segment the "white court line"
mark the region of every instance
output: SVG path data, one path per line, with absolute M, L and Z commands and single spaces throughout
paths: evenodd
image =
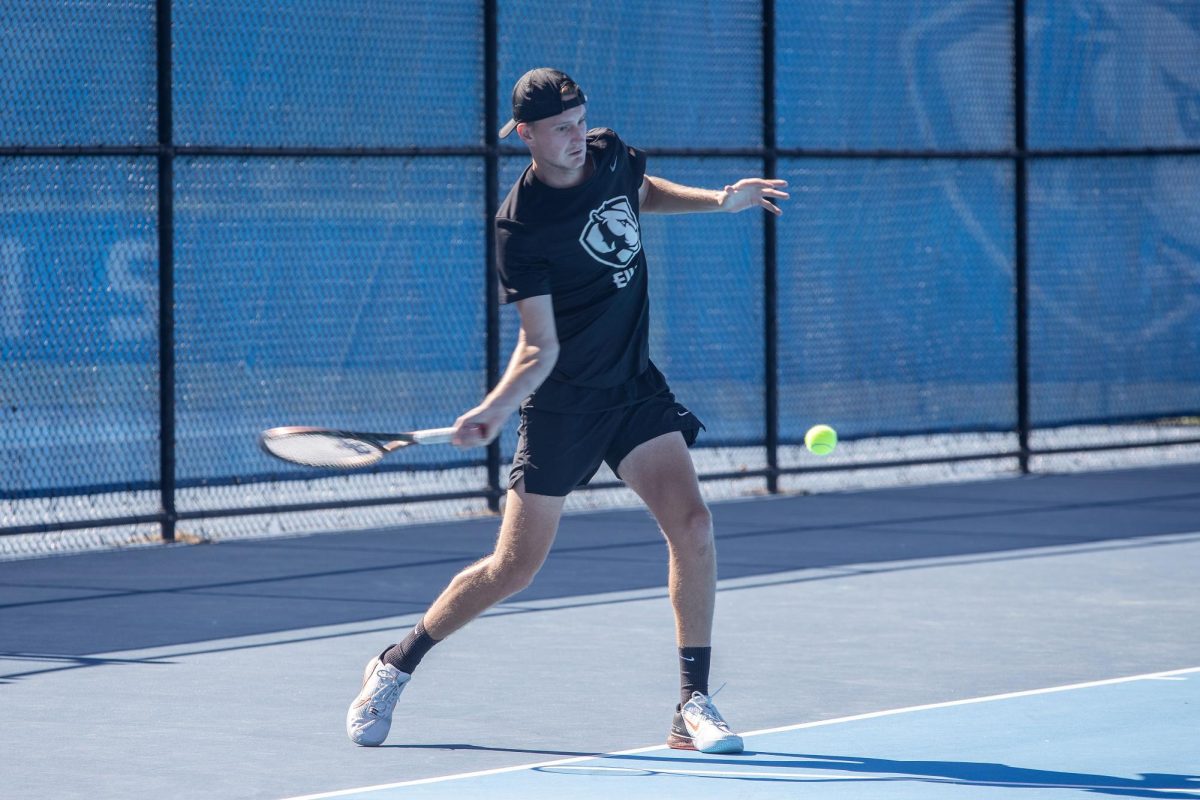
M 1181 669 L 1022 691 L 873 712 L 839 718 L 759 730 L 743 733 L 743 737 L 747 737 L 812 728 L 878 718 L 914 712 L 952 707 L 1112 685 L 1143 680 L 1162 680 L 1199 672 L 1200 666 Z M 511 766 L 457 774 L 290 797 L 283 800 L 319 800 L 375 791 L 481 777 L 539 768 L 564 766 L 611 756 L 633 755 L 667 749 L 665 744 L 651 746 L 615 752 Z

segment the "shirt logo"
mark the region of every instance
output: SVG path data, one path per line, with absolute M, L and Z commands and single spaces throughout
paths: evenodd
M 627 266 L 641 250 L 640 231 L 638 220 L 627 197 L 619 196 L 606 201 L 599 207 L 591 211 L 579 239 L 582 246 L 592 258 L 615 269 L 624 271 Z

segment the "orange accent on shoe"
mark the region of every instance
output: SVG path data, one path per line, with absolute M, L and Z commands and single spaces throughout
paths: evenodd
M 666 743 L 669 748 L 683 750 L 688 750 L 697 751 L 693 741 L 690 737 L 686 738 L 672 731 L 669 736 Z

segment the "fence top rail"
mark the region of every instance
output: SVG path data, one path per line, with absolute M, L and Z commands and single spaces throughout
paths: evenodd
M 479 146 L 438 147 L 406 146 L 399 147 L 353 146 L 334 147 L 320 146 L 113 145 L 95 144 L 65 145 L 11 145 L 0 145 L 0 157 L 107 156 L 167 156 L 308 157 L 445 157 L 528 156 L 528 151 L 519 148 Z M 888 159 L 1037 159 L 1171 156 L 1200 156 L 1200 146 L 1177 146 L 1100 148 L 1050 148 L 978 150 L 891 149 L 765 148 L 687 148 L 653 147 L 642 148 L 648 155 L 662 157 L 775 158 Z

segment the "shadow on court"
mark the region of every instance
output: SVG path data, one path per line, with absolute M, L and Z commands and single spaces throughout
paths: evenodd
M 498 521 L 485 519 L 377 531 L 187 547 L 154 548 L 0 563 L 0 658 L 5 660 L 0 682 L 50 671 L 120 663 L 90 655 L 380 619 L 421 612 L 456 571 L 489 551 Z M 722 503 L 713 507 L 723 579 L 759 577 L 810 569 L 810 576 L 780 578 L 799 581 L 844 577 L 855 569 L 919 569 L 899 562 L 955 556 L 1007 558 L 1029 548 L 1120 540 L 1197 531 L 1200 509 L 1200 464 L 1084 475 L 1046 476 L 958 485 Z M 593 598 L 596 594 L 663 588 L 666 578 L 665 547 L 651 519 L 642 511 L 615 511 L 565 517 L 555 548 L 534 585 L 507 603 L 507 613 L 539 613 L 521 603 L 552 601 L 555 608 L 622 602 L 621 598 Z M 216 652 L 211 646 L 178 653 Z
M 1101 795 L 1169 800 L 1195 797 L 1200 787 L 1200 776 L 1153 773 L 1144 773 L 1136 779 L 1109 775 L 1024 768 L 1005 764 L 962 761 L 911 761 L 861 757 L 748 751 L 740 756 L 725 758 L 673 756 L 629 755 L 605 756 L 594 762 L 578 765 L 550 765 L 533 769 L 544 772 L 585 773 L 590 777 L 678 776 L 728 781 L 817 784 L 826 781 L 841 785 L 850 782 L 924 782 L 964 786 L 1011 789 L 1072 789 Z M 621 761 L 628 762 L 630 766 L 616 766 Z M 796 775 L 789 775 L 787 770 L 796 770 Z

